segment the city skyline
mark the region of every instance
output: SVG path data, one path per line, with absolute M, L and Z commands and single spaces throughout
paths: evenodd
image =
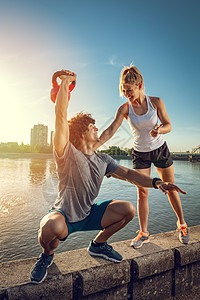
M 48 126 L 47 126 L 43 124 L 36 124 L 38 125 L 34 125 L 32 129 L 31 127 L 30 138 L 30 144 L 34 150 L 35 145 L 38 145 L 42 147 L 46 147 L 48 143 Z
M 3 43 L 0 50 L 0 60 L 1 100 L 0 123 L 1 131 L 0 142 L 8 142 L 29 143 L 30 128 L 35 124 L 42 123 L 47 125 L 50 132 L 54 130 L 54 104 L 50 101 L 51 77 L 54 72 L 63 68 L 69 69 L 77 73 L 77 85 L 72 93 L 68 111 L 69 118 L 81 111 L 90 112 L 95 119 L 100 134 L 112 121 L 119 106 L 126 100 L 119 97 L 119 79 L 122 68 L 132 63 L 138 67 L 144 78 L 146 95 L 161 97 L 164 102 L 172 124 L 172 132 L 163 136 L 172 152 L 179 151 L 190 151 L 200 144 L 200 129 L 198 125 L 200 106 L 198 87 L 200 63 L 199 57 L 200 49 L 200 39 L 199 35 L 200 21 L 198 15 L 200 4 L 197 0 L 190 2 L 183 0 L 162 2 L 158 0 L 150 1 L 144 0 L 142 5 L 137 1 L 108 1 L 94 2 L 90 0 L 78 1 L 75 6 L 71 1 L 40 1 L 28 2 L 24 0 L 12 1 L 1 2 L 0 19 L 0 30 Z M 133 144 L 133 138 L 128 124 L 124 121 L 121 127 L 105 146 L 114 145 L 131 148 Z
M 32 146 L 32 150 L 36 144 L 46 147 L 54 145 L 53 144 L 53 137 L 54 131 L 50 131 L 48 134 L 48 127 L 47 125 L 38 123 L 33 125 L 33 128 L 30 129 L 30 143 L 25 144 L 31 146 Z M 115 144 L 109 145 L 106 143 L 98 149 L 103 150 L 107 150 L 111 146 L 115 147 L 119 147 L 118 143 L 122 143 L 121 149 L 124 150 L 129 149 L 129 150 L 133 147 L 126 147 L 126 142 L 128 141 L 125 139 L 132 134 L 127 134 L 127 132 L 122 125 L 122 129 L 127 135 L 127 137 L 123 137 L 119 134 L 115 139 Z M 200 149 L 200 145 L 199 145 L 194 148 L 191 149 L 191 151 L 188 150 L 184 151 L 170 151 L 175 153 L 177 152 L 181 152 L 185 153 L 189 151 L 189 152 L 198 152 L 199 154 Z M 10 141 L 8 142 L 0 142 L 0 144 L 14 144 L 18 143 L 18 145 L 24 144 L 22 140 L 21 144 L 15 141 Z M 39 138 L 38 136 L 42 131 L 43 135 L 43 136 Z M 33 137 L 33 135 L 37 135 L 37 137 Z

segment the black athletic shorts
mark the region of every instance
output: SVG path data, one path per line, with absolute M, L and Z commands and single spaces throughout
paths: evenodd
M 151 163 L 153 163 L 156 167 L 161 168 L 166 168 L 170 167 L 173 163 L 171 155 L 168 147 L 165 141 L 164 144 L 160 147 L 152 151 L 148 152 L 142 152 L 136 151 L 133 149 L 132 153 L 133 169 L 146 169 L 151 167 Z

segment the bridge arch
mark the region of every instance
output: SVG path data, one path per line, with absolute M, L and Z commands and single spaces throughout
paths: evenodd
M 193 149 L 192 152 L 192 153 L 199 152 L 200 152 L 200 145 L 199 145 Z

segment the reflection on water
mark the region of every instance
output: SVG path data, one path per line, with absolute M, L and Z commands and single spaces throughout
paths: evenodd
M 25 201 L 24 198 L 24 190 L 25 186 L 27 183 L 27 172 L 28 166 L 27 162 L 24 162 L 6 159 L 1 159 L 0 164 L 0 186 L 1 190 L 0 207 L 0 217 L 5 214 L 9 214 L 9 213 L 13 208 L 17 206 L 18 207 L 23 205 Z
M 5 159 L 0 159 L 0 188 L 1 192 L 0 201 L 0 242 L 1 246 L 0 257 L 0 262 L 2 261 L 35 256 L 37 247 L 37 232 L 41 218 L 48 212 L 50 205 L 43 197 L 42 189 L 44 184 L 51 175 L 51 173 L 55 173 L 55 165 L 53 159 Z
M 29 169 L 29 176 L 30 184 L 40 185 L 44 184 L 48 176 L 52 174 L 55 174 L 55 164 L 53 161 L 45 159 L 32 159 L 30 160 Z
M 31 160 L 29 166 L 29 179 L 31 184 L 42 185 L 44 182 L 46 178 L 47 161 L 46 159 L 41 160 L 37 159 L 35 160 Z
M 57 194 L 57 177 L 55 171 L 55 165 L 53 159 L 40 159 L 36 158 L 24 159 L 20 158 L 12 159 L 4 158 L 0 160 L 0 188 L 1 192 L 0 201 L 0 262 L 17 259 L 26 258 L 38 255 L 41 251 L 37 239 L 37 233 L 41 218 L 48 212 L 56 198 Z M 174 161 L 176 183 L 187 192 L 187 195 L 181 195 L 181 198 L 185 216 L 189 226 L 200 224 L 200 203 L 199 198 L 200 164 L 181 161 Z M 176 218 L 166 197 L 158 191 L 151 189 L 149 199 L 150 214 L 149 219 L 149 229 L 152 234 L 164 231 L 174 230 L 176 227 Z M 115 199 L 130 200 L 136 207 L 136 201 L 137 195 L 135 187 L 129 183 L 111 178 L 105 178 L 96 201 L 111 199 Z M 83 247 L 87 247 L 89 240 L 93 238 L 97 232 L 84 232 L 72 234 L 65 243 L 60 243 L 57 252 L 66 251 Z M 130 224 L 110 238 L 109 242 L 129 239 L 133 237 L 138 229 L 138 220 L 137 215 Z M 122 160 L 117 163 L 132 168 L 132 162 L 128 160 Z M 151 176 L 157 176 L 154 168 Z

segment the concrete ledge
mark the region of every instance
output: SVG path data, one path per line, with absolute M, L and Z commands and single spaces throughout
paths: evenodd
M 175 248 L 175 252 L 176 264 L 182 266 L 199 261 L 200 261 L 200 242 L 196 242 L 196 243 L 186 245 L 188 246 L 186 247 L 181 247 Z
M 48 281 L 44 281 L 43 284 L 39 285 L 27 284 L 11 287 L 7 289 L 7 299 L 20 299 L 18 300 L 27 299 L 64 299 L 69 300 L 67 299 L 72 299 L 73 295 L 73 286 L 72 277 L 70 274 L 67 276 L 63 276 L 62 278 L 58 276 L 58 278 L 50 279 Z M 60 298 L 60 295 L 62 295 L 62 298 Z
M 134 276 L 135 279 L 140 279 L 158 274 L 169 270 L 173 269 L 174 265 L 174 255 L 172 250 L 163 250 L 162 252 L 158 252 L 136 258 L 133 261 L 133 265 L 132 269 Z
M 119 264 L 115 264 L 115 266 L 113 269 L 113 263 L 108 264 L 93 268 L 88 268 L 90 269 L 80 271 L 80 274 L 83 280 L 83 295 L 87 295 L 113 288 L 113 287 L 120 286 L 126 284 L 131 281 L 130 280 L 130 265 L 127 261 L 123 261 Z
M 172 294 L 173 280 L 172 270 L 154 276 L 143 278 L 145 279 L 138 280 L 133 282 L 133 289 L 132 293 L 133 297 L 132 299 L 137 300 L 146 300 L 155 299 L 162 300 L 167 299 L 167 300 L 171 299 Z
M 200 287 L 200 262 L 196 262 L 182 267 L 177 267 L 175 270 L 175 281 L 174 285 L 175 289 L 174 295 L 179 296 L 183 294 L 188 293 L 193 290 Z M 198 293 L 198 297 L 197 299 L 200 299 L 200 293 Z M 189 299 L 196 299 L 194 296 Z
M 180 299 L 175 297 L 184 297 L 181 295 L 191 293 L 195 290 L 200 288 L 200 225 L 189 228 L 191 242 L 187 245 L 181 245 L 178 239 L 178 233 L 174 231 L 151 236 L 151 242 L 138 249 L 133 249 L 130 245 L 130 240 L 114 243 L 112 244 L 114 248 L 122 254 L 124 258 L 120 264 L 112 263 L 99 258 L 93 258 L 87 253 L 86 249 L 82 249 L 56 254 L 53 265 L 48 270 L 48 275 L 45 281 L 39 285 L 34 285 L 29 283 L 30 269 L 36 261 L 36 258 L 7 262 L 0 264 L 0 300 L 13 299 L 35 299 L 71 299 L 75 300 L 84 299 L 110 299 L 115 300 L 126 299 Z M 192 299 L 200 299 L 195 298 L 196 294 L 192 294 Z

